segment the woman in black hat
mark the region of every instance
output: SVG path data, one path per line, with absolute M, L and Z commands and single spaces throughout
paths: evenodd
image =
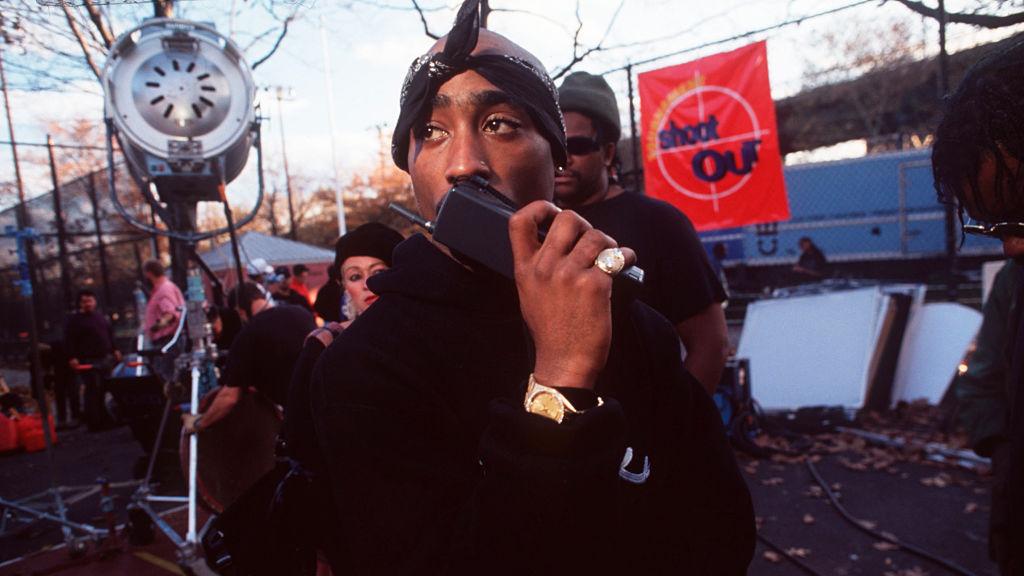
M 372 304 L 378 298 L 367 286 L 367 279 L 391 267 L 393 249 L 404 239 L 399 233 L 383 224 L 372 222 L 363 225 L 338 239 L 335 246 L 335 254 L 334 269 L 340 273 L 341 283 L 344 293 L 342 313 L 347 320 L 340 324 L 345 327 Z

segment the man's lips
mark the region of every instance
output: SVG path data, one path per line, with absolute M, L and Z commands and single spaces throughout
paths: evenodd
M 577 179 L 575 175 L 570 173 L 560 174 L 555 176 L 555 185 L 564 184 L 571 184 L 575 183 Z

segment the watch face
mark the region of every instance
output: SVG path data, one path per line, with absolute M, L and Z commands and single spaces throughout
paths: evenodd
M 529 412 L 543 416 L 558 422 L 562 421 L 564 414 L 564 406 L 557 396 L 548 392 L 540 392 L 531 399 L 529 407 Z

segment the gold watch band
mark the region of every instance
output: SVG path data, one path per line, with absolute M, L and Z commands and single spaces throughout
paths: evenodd
M 524 408 L 527 412 L 545 417 L 560 423 L 583 412 L 575 408 L 571 402 L 559 391 L 552 387 L 546 386 L 537 381 L 532 373 L 529 377 L 527 389 L 524 401 Z M 604 402 L 599 396 L 597 406 L 601 406 Z

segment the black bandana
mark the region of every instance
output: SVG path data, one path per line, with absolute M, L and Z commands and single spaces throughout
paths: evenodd
M 429 116 L 432 100 L 441 86 L 452 77 L 467 70 L 473 70 L 512 98 L 514 102 L 528 112 L 540 132 L 549 143 L 556 166 L 564 166 L 567 161 L 564 121 L 558 105 L 557 89 L 545 71 L 539 70 L 530 62 L 511 55 L 470 55 L 476 46 L 479 35 L 479 0 L 466 0 L 460 9 L 442 52 L 435 54 L 425 54 L 413 62 L 403 85 L 400 103 L 401 110 L 392 139 L 392 159 L 401 170 L 408 171 L 408 150 L 410 130 Z

